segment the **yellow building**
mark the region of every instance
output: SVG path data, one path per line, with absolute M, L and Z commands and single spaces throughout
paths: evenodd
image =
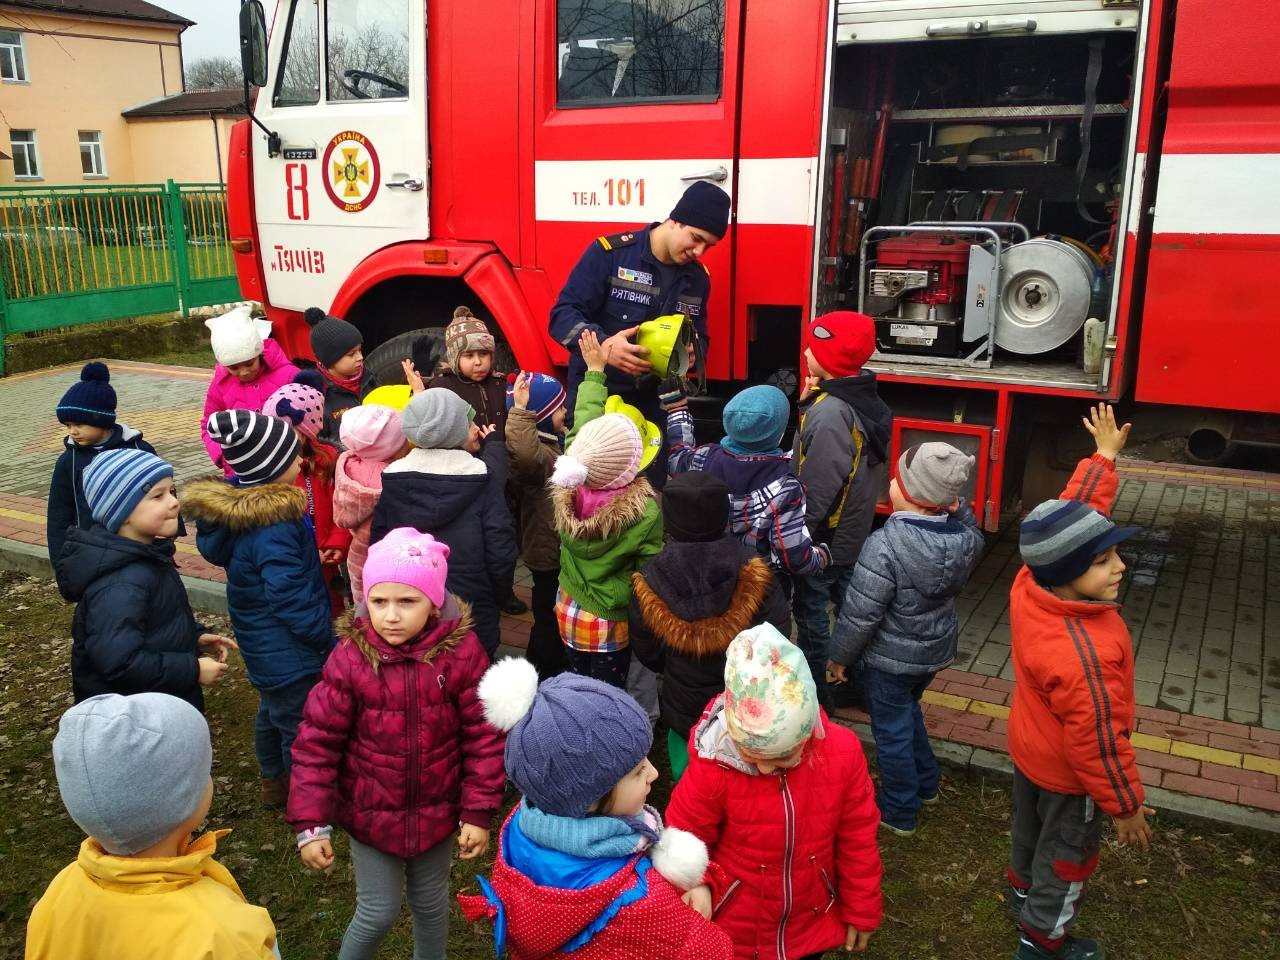
M 143 0 L 0 0 L 0 150 L 9 157 L 0 161 L 0 185 L 55 185 L 156 182 L 171 179 L 184 182 L 221 181 L 235 92 L 185 93 L 181 33 L 193 22 Z

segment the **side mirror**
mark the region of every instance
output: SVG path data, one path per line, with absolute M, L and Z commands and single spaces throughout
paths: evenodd
M 256 87 L 264 87 L 267 80 L 267 32 L 264 9 L 260 0 L 244 0 L 241 5 L 239 15 L 240 47 L 243 77 L 246 83 Z

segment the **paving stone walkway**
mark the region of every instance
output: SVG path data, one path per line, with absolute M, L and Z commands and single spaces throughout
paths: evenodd
M 1121 460 L 1116 522 L 1144 527 L 1123 552 L 1130 567 L 1121 599 L 1136 647 L 1136 686 L 1140 720 L 1132 735 L 1147 786 L 1280 812 L 1280 475 Z M 925 697 L 928 726 L 935 739 L 1004 755 L 1005 725 L 1013 689 L 1007 593 L 1018 568 L 1016 525 L 1010 524 L 991 544 L 959 600 L 961 628 L 957 663 L 939 675 Z M 59 396 L 78 378 L 79 364 L 0 379 L 0 538 L 43 546 L 47 482 L 64 433 L 52 412 Z M 180 482 L 212 472 L 198 433 L 209 371 L 110 361 L 122 421 L 139 429 L 173 465 Z M 223 571 L 203 561 L 190 537 L 178 543 L 178 565 L 186 576 L 223 581 Z M 518 653 L 527 645 L 530 617 L 503 617 L 503 644 Z M 858 711 L 839 711 L 851 723 L 866 722 Z M 527 597 L 528 575 L 521 569 L 517 589 Z

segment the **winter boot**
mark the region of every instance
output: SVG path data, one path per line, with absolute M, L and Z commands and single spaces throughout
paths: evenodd
M 1067 936 L 1057 951 L 1048 951 L 1030 939 L 1025 934 L 1021 937 L 1018 949 L 1014 956 L 1014 960 L 1105 960 L 1105 951 L 1098 942 L 1088 939 Z
M 274 778 L 262 778 L 260 795 L 262 805 L 270 809 L 284 809 L 287 805 L 289 786 L 289 774 L 285 773 Z

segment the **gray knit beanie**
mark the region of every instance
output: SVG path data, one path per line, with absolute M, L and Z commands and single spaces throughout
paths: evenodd
M 537 672 L 527 660 L 507 657 L 488 669 L 477 689 L 489 723 L 507 733 L 503 759 L 508 776 L 538 809 L 556 816 L 582 817 L 648 754 L 654 732 L 647 714 L 626 691 L 592 678 L 566 672 L 538 684 Z
M 475 415 L 474 411 L 466 401 L 448 389 L 437 388 L 424 390 L 413 397 L 402 413 L 402 427 L 405 437 L 418 447 L 425 449 L 461 449 L 468 438 L 470 425 Z
M 897 479 L 900 489 L 909 501 L 923 507 L 946 508 L 963 494 L 976 458 L 964 453 L 948 443 L 935 441 L 913 445 L 899 458 Z
M 92 697 L 70 708 L 61 718 L 53 746 L 55 772 L 63 803 L 75 823 L 112 855 L 129 856 L 160 842 L 195 813 L 209 785 L 212 757 L 209 731 L 205 719 L 193 705 L 167 694 L 148 692 L 129 696 L 108 694 Z

